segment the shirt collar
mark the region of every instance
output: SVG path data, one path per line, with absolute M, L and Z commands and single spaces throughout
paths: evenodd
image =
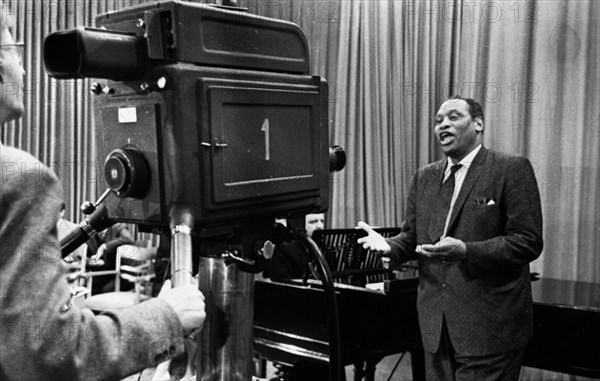
M 480 144 L 475 148 L 459 162 L 455 164 L 461 164 L 464 168 L 468 169 L 471 165 L 475 158 L 475 157 L 482 147 L 482 144 Z M 451 162 L 449 158 L 448 160 L 448 164 L 447 169 L 448 169 L 453 165 Z

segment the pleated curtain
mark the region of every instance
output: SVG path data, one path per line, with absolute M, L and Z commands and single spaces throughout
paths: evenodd
M 4 144 L 18 147 L 31 153 L 56 172 L 63 184 L 65 201 L 67 205 L 66 217 L 73 221 L 79 221 L 83 218 L 78 208 L 84 200 L 94 200 L 104 190 L 99 188 L 98 176 L 102 176 L 103 160 L 99 162 L 96 156 L 95 143 L 95 122 L 93 116 L 93 97 L 90 93 L 90 80 L 56 80 L 45 73 L 42 53 L 43 39 L 50 33 L 79 26 L 93 26 L 97 15 L 147 2 L 142 0 L 138 1 L 83 0 L 49 1 L 30 0 L 10 1 L 4 0 L 9 12 L 16 16 L 16 27 L 13 34 L 17 41 L 25 42 L 24 68 L 27 72 L 23 89 L 26 112 L 23 118 L 19 121 L 8 123 L 2 127 L 0 136 Z
M 545 247 L 542 257 L 531 267 L 546 277 L 600 282 L 600 43 L 600 2 L 592 0 L 566 1 L 543 0 L 481 1 L 454 0 L 450 1 L 346 0 L 317 1 L 301 0 L 241 0 L 249 12 L 296 22 L 305 31 L 310 47 L 312 73 L 327 78 L 329 86 L 330 143 L 344 146 L 349 160 L 345 170 L 331 176 L 331 205 L 326 226 L 336 228 L 353 227 L 359 219 L 381 226 L 401 225 L 410 178 L 418 168 L 442 157 L 433 137 L 433 116 L 443 99 L 457 92 L 482 101 L 486 114 L 484 144 L 489 148 L 526 155 L 534 166 L 543 202 Z M 64 185 L 69 218 L 78 222 L 81 218 L 78 208 L 82 201 L 98 197 L 102 164 L 96 156 L 94 136 L 93 97 L 89 95 L 89 80 L 56 81 L 45 74 L 41 54 L 43 38 L 51 32 L 81 25 L 93 26 L 95 15 L 132 6 L 146 1 L 110 1 L 88 0 L 56 1 L 5 1 L 17 15 L 16 38 L 26 43 L 25 66 L 27 73 L 24 90 L 26 114 L 22 120 L 2 126 L 0 135 L 4 144 L 16 146 L 30 152 L 56 171 Z

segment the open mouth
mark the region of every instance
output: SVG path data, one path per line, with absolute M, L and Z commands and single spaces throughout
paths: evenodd
M 452 143 L 454 140 L 454 135 L 448 132 L 443 132 L 439 134 L 439 140 L 441 145 L 446 145 Z

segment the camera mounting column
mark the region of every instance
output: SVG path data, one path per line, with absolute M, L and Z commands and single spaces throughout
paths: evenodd
M 252 377 L 254 294 L 254 274 L 244 271 L 239 263 L 229 260 L 231 254 L 242 258 L 242 248 L 228 249 L 223 245 L 218 245 L 210 250 L 209 255 L 200 255 L 198 283 L 200 291 L 204 294 L 207 318 L 198 341 L 197 364 L 197 381 L 249 381 Z
M 170 222 L 172 236 L 171 243 L 171 273 L 172 283 L 174 287 L 192 284 L 193 271 L 192 258 L 193 252 L 191 232 L 194 224 L 194 220 L 192 215 L 187 208 L 177 206 L 172 208 L 170 213 L 171 223 Z

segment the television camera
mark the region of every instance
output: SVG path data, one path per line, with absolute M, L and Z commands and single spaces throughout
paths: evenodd
M 274 217 L 324 211 L 328 208 L 330 172 L 341 170 L 345 164 L 345 153 L 340 147 L 328 147 L 328 85 L 324 79 L 310 74 L 308 45 L 302 30 L 293 23 L 249 14 L 241 9 L 180 1 L 158 1 L 99 16 L 95 28 L 82 27 L 50 34 L 45 40 L 43 51 L 47 73 L 57 79 L 92 78 L 97 156 L 104 164 L 104 180 L 109 190 L 104 195 L 100 224 L 90 219 L 72 245 L 115 222 L 136 223 L 142 231 L 164 232 L 171 237 L 171 272 L 174 285 L 190 282 L 194 273 L 198 272 L 199 287 L 206 297 L 207 321 L 199 339 L 198 380 L 249 380 L 252 366 L 252 329 L 254 274 L 260 270 L 261 246 L 271 234 Z M 87 212 L 94 216 L 94 206 L 89 204 Z

